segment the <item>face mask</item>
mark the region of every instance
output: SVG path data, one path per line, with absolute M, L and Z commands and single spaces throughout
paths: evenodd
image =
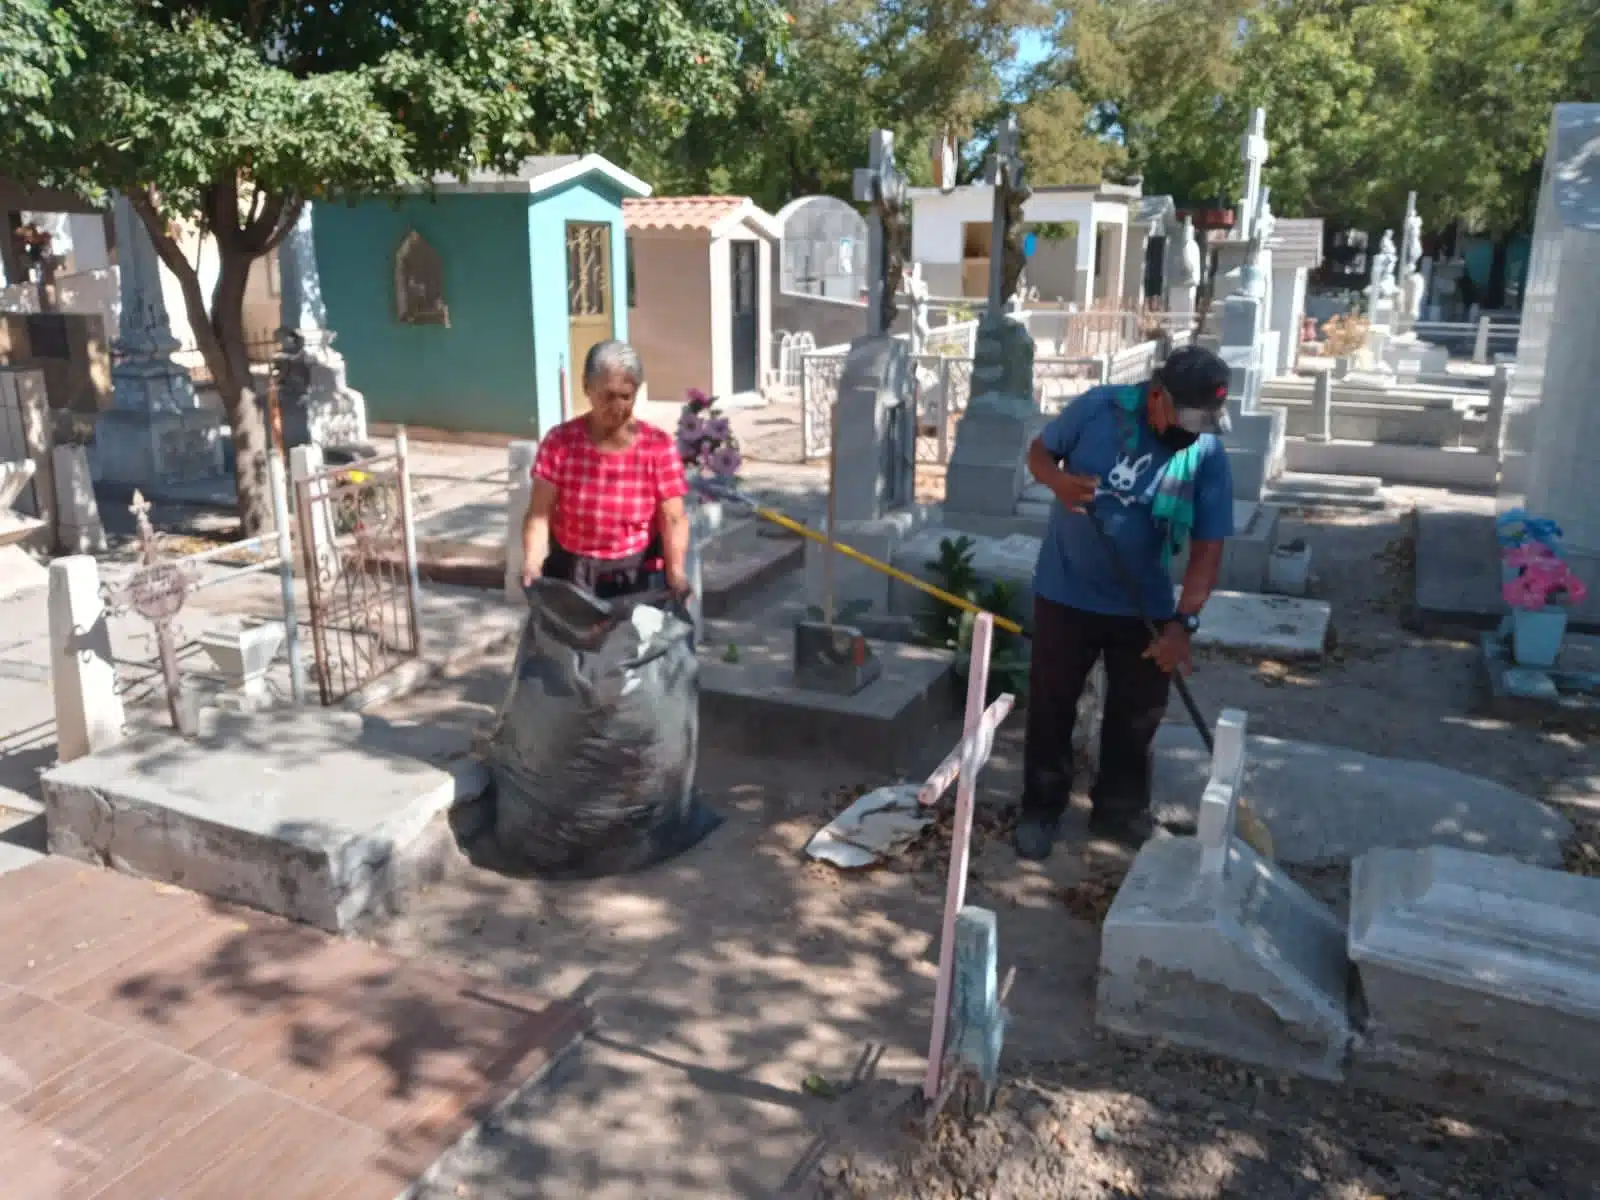
M 1186 449 L 1197 441 L 1201 434 L 1185 429 L 1181 421 L 1180 413 L 1180 423 L 1170 427 L 1165 431 L 1156 435 L 1157 441 L 1165 447 L 1175 452 Z
M 1213 410 L 1197 408 L 1181 408 L 1176 410 L 1177 426 L 1190 434 L 1196 436 L 1206 433 L 1225 434 L 1230 429 L 1226 408 Z

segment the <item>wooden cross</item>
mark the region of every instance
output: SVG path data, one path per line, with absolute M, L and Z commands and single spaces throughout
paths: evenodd
M 1004 1023 L 1002 1006 L 1009 983 L 996 987 L 994 922 L 992 916 L 972 909 L 963 917 L 978 774 L 992 753 L 996 731 L 1016 703 L 1008 693 L 986 707 L 994 618 L 985 612 L 978 616 L 973 627 L 963 739 L 919 790 L 918 799 L 922 805 L 934 805 L 954 781 L 957 785 L 931 1038 L 924 1092 L 930 1122 L 962 1079 L 975 1078 L 984 1097 L 991 1096 L 998 1063 L 998 1038 Z M 965 939 L 970 950 L 982 957 L 959 962 L 960 924 L 980 929 L 979 937 Z M 967 1055 L 975 1043 L 986 1047 L 975 1062 Z M 952 1007 L 957 1010 L 959 1038 L 952 1038 Z M 968 983 L 956 1005 L 958 974 Z M 975 1038 L 978 1023 L 989 1026 Z
M 898 309 L 895 298 L 900 288 L 900 277 L 903 261 L 902 246 L 907 183 L 894 164 L 894 133 L 878 129 L 871 136 L 868 167 L 855 169 L 853 179 L 853 196 L 859 202 L 869 204 L 868 285 L 868 335 L 888 333 Z
M 1001 126 L 993 148 L 985 163 L 985 180 L 995 189 L 990 244 L 988 313 L 994 317 L 1004 312 L 1006 302 L 1017 289 L 1025 259 L 1021 245 L 1022 208 L 1031 191 L 1025 180 L 1025 169 L 1020 154 L 1020 134 L 1015 116 L 1009 116 Z

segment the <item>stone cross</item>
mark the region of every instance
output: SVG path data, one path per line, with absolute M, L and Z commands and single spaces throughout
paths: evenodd
M 868 167 L 854 170 L 853 195 L 858 202 L 869 204 L 867 277 L 868 285 L 868 336 L 888 333 L 897 311 L 896 296 L 899 286 L 902 260 L 901 245 L 907 184 L 894 163 L 894 134 L 886 129 L 872 133 Z
M 117 244 L 120 299 L 119 335 L 116 343 L 117 361 L 112 371 L 115 407 L 137 411 L 181 411 L 198 407 L 190 374 L 171 358 L 181 345 L 173 333 L 163 293 L 159 259 L 147 228 L 127 197 L 119 195 L 114 202 L 113 213 Z
M 281 300 L 281 338 L 292 339 L 291 352 L 301 346 L 318 344 L 326 337 L 327 317 L 315 255 L 311 203 L 303 204 L 295 225 L 283 239 L 277 250 Z
M 985 180 L 994 190 L 993 211 L 989 252 L 990 256 L 987 313 L 997 315 L 1003 312 L 1007 301 L 1017 288 L 1022 268 L 1020 243 L 1021 207 L 1031 191 L 1025 181 L 1024 165 L 1020 157 L 1020 136 L 1016 118 L 1012 116 L 1006 119 L 997 136 L 993 151 L 985 162 Z
M 1200 805 L 1197 824 L 1197 838 L 1201 846 L 1201 875 L 1217 879 L 1225 878 L 1228 872 L 1230 849 L 1237 825 L 1240 794 L 1244 782 L 1246 715 L 1242 710 L 1228 709 L 1222 713 L 1215 729 L 1211 771 Z
M 1263 167 L 1268 158 L 1269 146 L 1265 136 L 1265 108 L 1252 109 L 1249 127 L 1241 142 L 1241 157 L 1246 165 L 1246 179 L 1241 218 L 1237 236 L 1242 240 L 1249 240 L 1253 235 L 1257 218 Z

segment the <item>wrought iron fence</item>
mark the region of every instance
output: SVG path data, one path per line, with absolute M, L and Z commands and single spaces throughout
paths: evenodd
M 317 681 L 323 705 L 341 702 L 421 651 L 418 611 L 419 596 L 413 506 L 403 437 L 397 437 L 395 453 L 317 472 L 295 482 L 297 515 L 305 566 Z
M 212 659 L 213 669 L 197 673 L 226 685 L 244 685 L 246 699 L 257 699 L 256 691 L 266 694 L 265 672 L 281 646 L 288 660 L 290 694 L 297 704 L 301 699 L 302 669 L 280 458 L 274 453 L 268 466 L 277 527 L 275 531 L 183 556 L 164 555 L 165 538 L 152 527 L 149 503 L 136 491 L 132 505 L 139 545 L 139 562 L 128 575 L 101 585 L 109 614 L 135 614 L 152 625 L 161 682 L 173 726 L 190 734 L 198 711 L 184 700 L 183 676 L 193 674 L 194 659 Z M 281 617 L 281 632 L 266 639 L 263 660 L 250 662 L 237 644 L 230 655 L 227 644 L 203 634 L 198 640 L 184 637 L 177 621 L 195 593 L 271 571 L 280 577 L 280 606 L 266 625 L 277 626 Z M 149 676 L 125 687 L 125 694 L 148 695 Z
M 918 418 L 916 461 L 931 464 L 947 464 L 953 447 L 956 425 L 971 400 L 973 362 L 971 358 L 924 354 L 914 359 Z M 806 355 L 802 391 L 803 460 L 813 462 L 830 454 L 833 411 L 845 358 L 843 352 Z M 1054 413 L 1079 394 L 1105 380 L 1106 359 L 1090 357 L 1068 358 L 1045 357 L 1034 359 L 1034 401 L 1042 412 Z M 1139 350 L 1141 360 L 1153 365 L 1154 343 L 1148 351 Z

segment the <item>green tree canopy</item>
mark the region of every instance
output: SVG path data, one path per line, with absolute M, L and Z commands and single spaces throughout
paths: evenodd
M 21 92 L 37 117 L 0 137 L 0 171 L 48 185 L 127 195 L 183 288 L 187 314 L 228 410 L 238 462 L 241 517 L 251 533 L 268 523 L 264 427 L 250 390 L 241 309 L 250 263 L 279 244 L 307 199 L 385 194 L 444 175 L 513 167 L 532 152 L 606 139 L 626 152 L 629 143 L 660 144 L 680 136 L 694 114 L 731 115 L 747 77 L 746 42 L 779 47 L 785 21 L 776 0 L 385 0 L 359 5 L 330 0 L 53 0 L 7 0 L 0 45 L 0 104 Z M 210 298 L 170 232 L 171 221 L 194 220 L 217 239 L 221 269 Z

